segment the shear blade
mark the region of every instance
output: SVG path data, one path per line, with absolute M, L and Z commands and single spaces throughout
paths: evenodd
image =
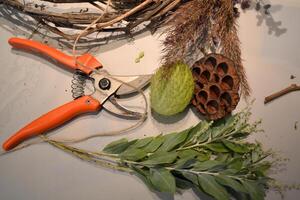
M 115 76 L 113 77 L 126 83 L 126 84 L 123 83 L 120 87 L 116 92 L 116 95 L 126 95 L 131 94 L 137 92 L 137 89 L 141 89 L 147 85 L 149 83 L 152 76 L 153 75 L 142 75 L 138 76 Z
M 109 112 L 119 117 L 121 117 L 129 119 L 141 119 L 143 116 L 143 114 L 139 112 L 132 111 L 119 104 L 114 96 L 112 96 L 104 103 L 103 107 Z

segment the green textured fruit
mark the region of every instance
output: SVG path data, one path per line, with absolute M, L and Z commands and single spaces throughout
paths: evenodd
M 151 83 L 151 87 L 150 98 L 151 106 L 155 112 L 159 113 L 159 114 L 168 116 L 176 114 L 184 110 L 189 103 L 192 97 L 194 89 L 194 83 L 192 73 L 188 65 L 182 63 L 178 63 L 168 69 L 161 67 L 155 74 L 152 78 Z M 169 70 L 167 72 L 164 70 Z

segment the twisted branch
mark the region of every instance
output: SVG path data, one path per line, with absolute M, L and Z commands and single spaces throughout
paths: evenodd
M 41 24 L 50 31 L 68 40 L 75 40 L 79 33 L 72 33 L 74 34 L 67 33 L 61 28 L 67 28 L 79 31 L 84 29 L 101 15 L 103 11 L 98 3 L 107 4 L 106 0 L 99 1 L 91 0 L 39 0 L 35 5 L 16 0 L 0 0 L 0 2 L 10 8 L 26 14 L 30 16 Z M 133 0 L 131 1 L 115 1 L 110 11 L 106 13 L 97 23 L 97 24 L 86 31 L 83 37 L 87 36 L 95 32 L 100 32 L 107 28 L 110 31 L 120 31 L 129 32 L 142 23 L 146 21 L 150 21 L 165 16 L 168 12 L 172 10 L 181 3 L 181 0 Z M 62 13 L 49 11 L 49 8 L 44 5 L 43 2 L 47 2 L 51 4 L 56 3 L 62 4 L 65 3 L 69 4 L 74 3 L 89 3 L 95 7 L 99 13 L 95 11 L 79 12 L 66 12 Z M 119 23 L 125 21 L 126 25 L 122 27 L 115 26 Z

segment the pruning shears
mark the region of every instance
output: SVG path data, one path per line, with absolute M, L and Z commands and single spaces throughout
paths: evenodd
M 77 92 L 74 100 L 59 107 L 43 115 L 30 123 L 21 129 L 4 142 L 3 147 L 5 151 L 11 150 L 26 139 L 42 134 L 61 125 L 79 115 L 84 113 L 97 112 L 103 107 L 109 111 L 115 114 L 131 118 L 139 119 L 142 117 L 142 113 L 131 111 L 117 103 L 117 97 L 127 95 L 133 93 L 147 85 L 152 75 L 130 76 L 115 76 L 111 75 L 105 70 L 103 68 L 102 64 L 93 56 L 87 53 L 75 58 L 47 45 L 35 41 L 18 38 L 11 38 L 8 42 L 12 47 L 39 54 L 45 56 L 58 63 L 63 65 L 69 69 L 76 72 L 81 78 L 77 80 L 83 81 L 80 86 L 85 87 L 84 80 L 89 80 L 92 84 L 92 90 L 91 94 L 87 95 L 84 94 L 84 90 L 81 90 L 79 96 Z

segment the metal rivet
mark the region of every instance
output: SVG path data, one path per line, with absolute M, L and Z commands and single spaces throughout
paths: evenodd
M 110 80 L 106 78 L 102 78 L 99 82 L 99 87 L 103 90 L 109 90 L 111 85 L 111 84 Z

